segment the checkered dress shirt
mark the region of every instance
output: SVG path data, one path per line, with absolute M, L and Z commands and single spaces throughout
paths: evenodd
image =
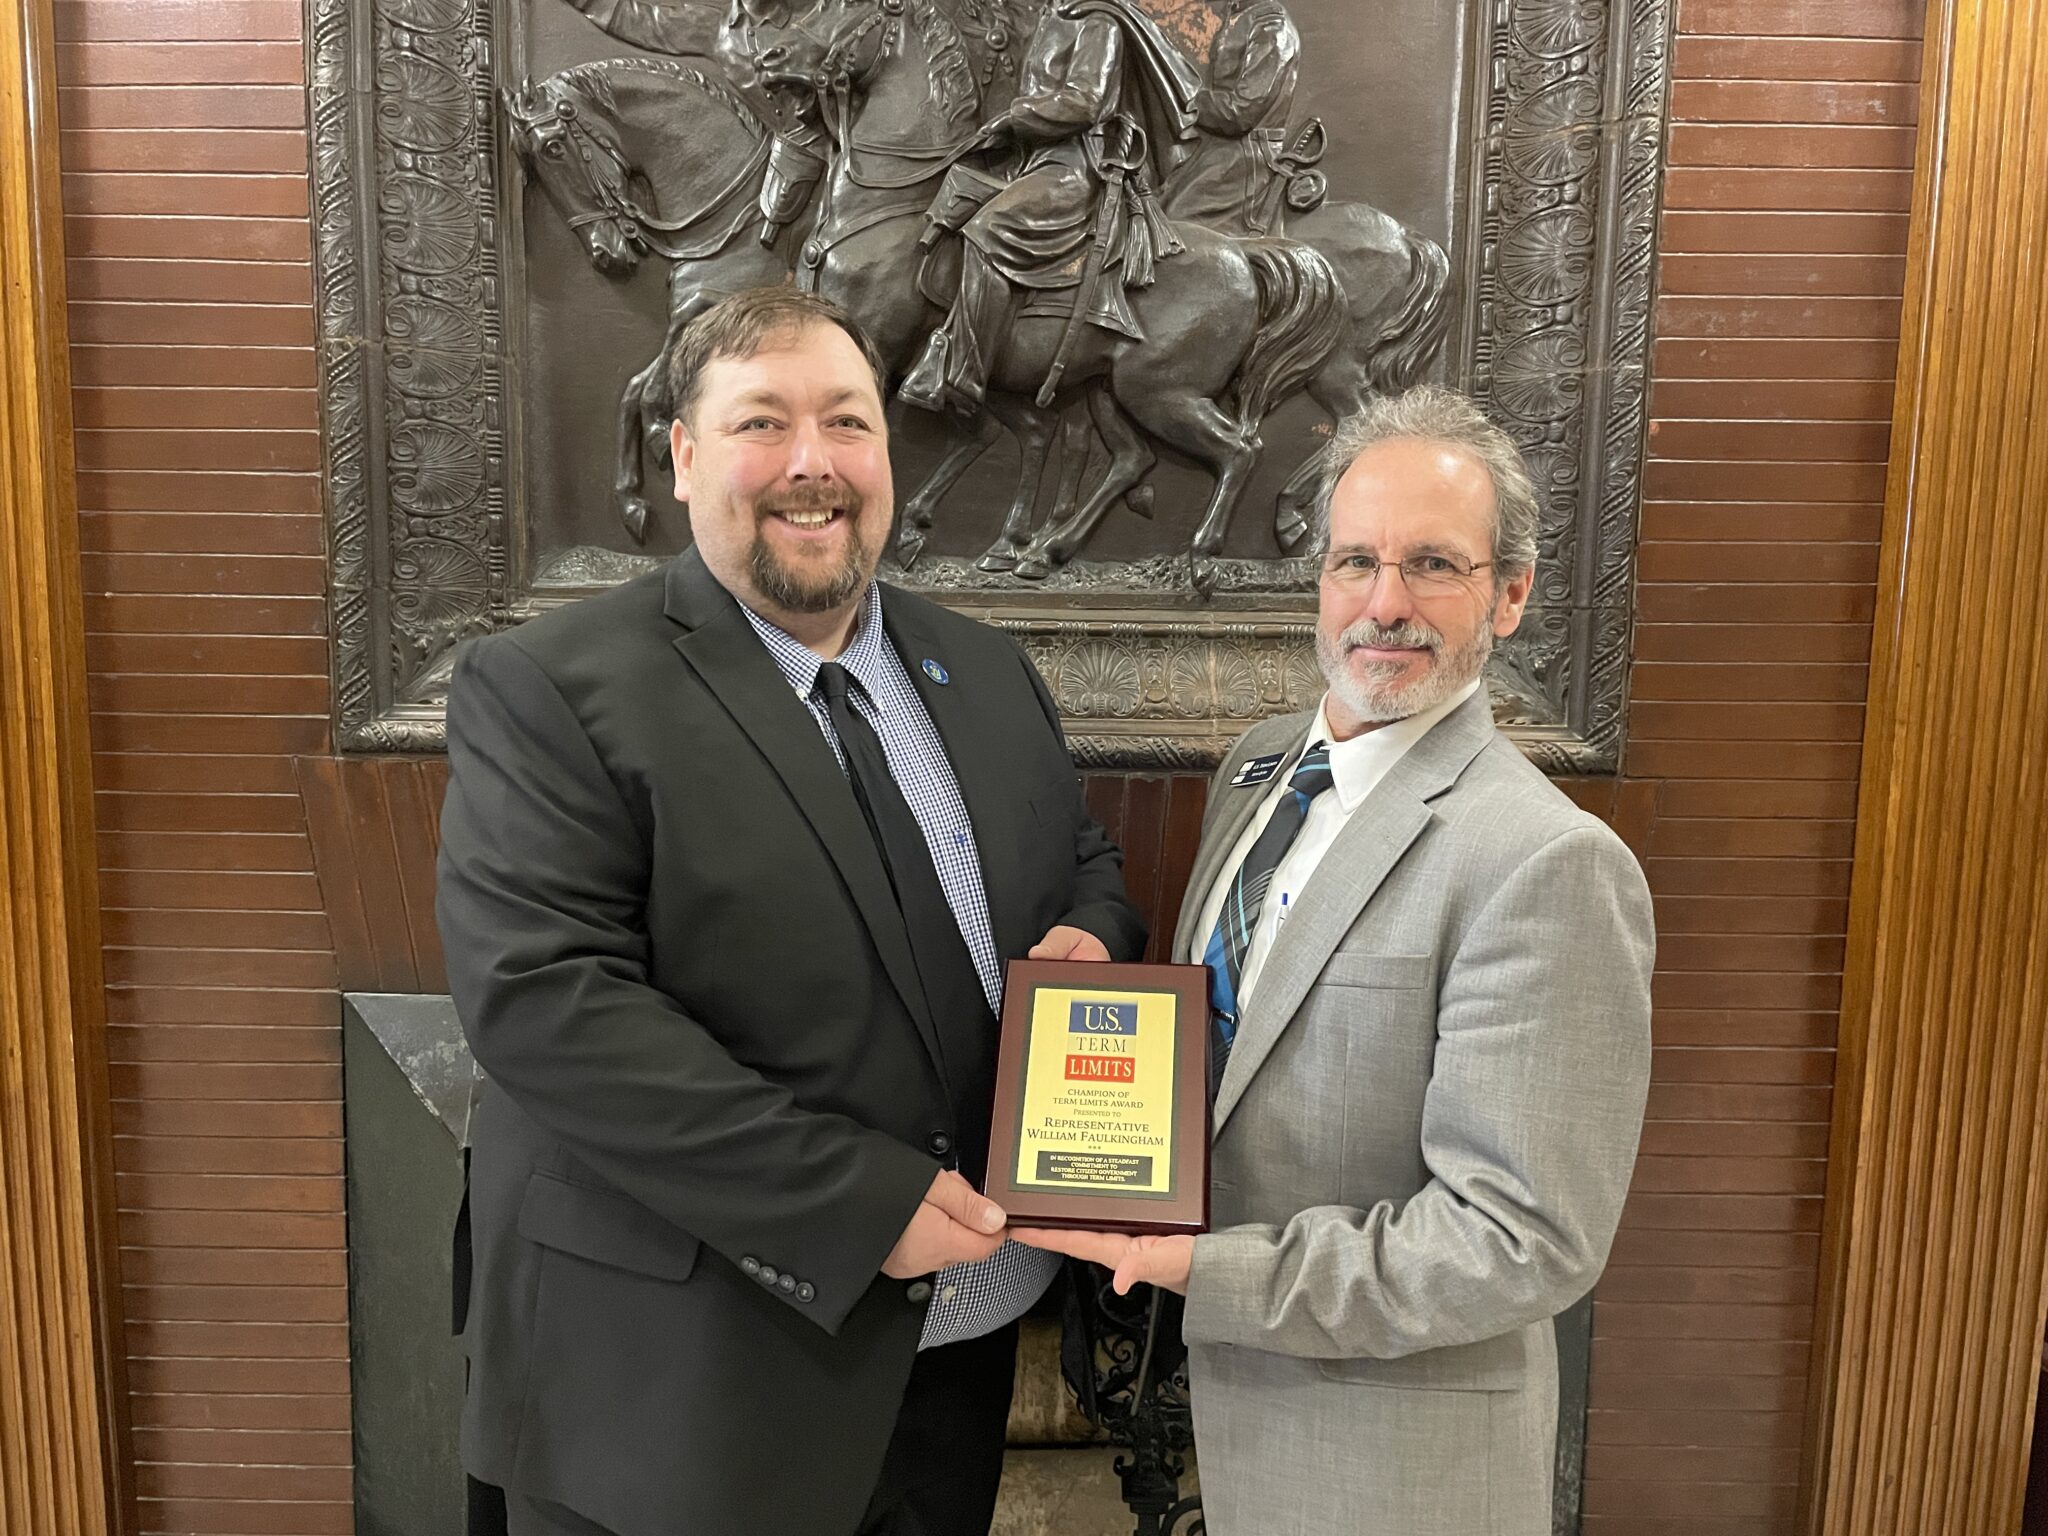
M 854 640 L 837 660 L 860 686 L 849 690 L 849 702 L 875 731 L 898 786 L 924 834 L 943 892 L 954 914 L 992 1012 L 1000 1017 L 1002 970 L 994 939 L 973 826 L 940 736 L 883 626 L 878 585 L 870 582 Z M 1020 1316 L 1041 1296 L 1058 1268 L 1058 1256 L 1010 1242 L 985 1261 L 951 1267 L 937 1274 L 920 1344 L 921 1349 L 981 1336 Z M 795 693 L 806 705 L 845 772 L 846 758 L 816 684 L 823 658 L 742 604 L 743 612 Z

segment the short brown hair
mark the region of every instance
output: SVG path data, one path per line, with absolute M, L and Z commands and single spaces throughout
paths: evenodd
M 666 380 L 673 417 L 686 425 L 700 394 L 703 372 L 712 361 L 724 358 L 743 360 L 755 356 L 771 339 L 790 335 L 817 325 L 835 325 L 854 341 L 873 373 L 878 399 L 887 400 L 886 369 L 872 339 L 852 316 L 835 302 L 786 284 L 745 290 L 727 297 L 688 323 L 678 335 L 666 361 Z

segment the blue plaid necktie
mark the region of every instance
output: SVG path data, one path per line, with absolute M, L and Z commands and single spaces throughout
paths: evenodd
M 1328 743 L 1318 743 L 1305 754 L 1289 780 L 1289 793 L 1283 795 L 1233 878 L 1202 959 L 1210 967 L 1213 1037 L 1210 1082 L 1212 1100 L 1223 1075 L 1236 1032 L 1239 1013 L 1238 993 L 1248 952 L 1273 875 L 1303 825 L 1314 798 L 1333 784 Z

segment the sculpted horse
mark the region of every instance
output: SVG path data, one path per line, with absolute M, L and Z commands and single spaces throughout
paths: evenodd
M 502 93 L 513 145 L 523 164 L 601 272 L 622 277 L 649 255 L 669 262 L 667 326 L 660 347 L 626 384 L 619 408 L 613 493 L 620 519 L 636 541 L 644 540 L 649 508 L 644 493 L 646 459 L 666 463 L 669 410 L 663 364 L 681 327 L 733 291 L 787 281 L 796 263 L 802 224 L 764 244 L 752 236 L 762 221 L 759 206 L 773 138 L 764 116 L 731 81 L 680 61 L 619 58 L 576 66 Z M 929 328 L 922 304 L 886 304 L 863 282 L 845 281 L 837 264 L 824 290 L 863 320 L 898 378 Z M 993 442 L 1002 427 L 991 419 L 957 441 L 928 483 L 905 503 L 901 553 L 906 565 L 916 558 L 940 497 Z M 1051 431 L 1034 415 L 1011 418 L 1025 442 L 1025 470 L 1015 494 L 1026 515 L 1035 504 Z M 1085 438 L 1069 434 L 1061 505 L 1071 505 L 1086 452 Z M 619 26 L 622 40 L 653 47 L 663 39 Z M 1150 488 L 1137 486 L 1128 499 L 1142 507 Z
M 1047 410 L 1035 404 L 1068 330 L 1063 316 L 1021 311 L 990 376 L 986 407 L 1025 443 L 1027 480 L 1042 463 L 1060 410 L 1086 401 L 1112 452 L 1111 472 L 1064 524 L 1078 541 L 1151 466 L 1153 455 L 1131 423 L 1188 454 L 1215 476 L 1215 488 L 1189 546 L 1191 577 L 1205 591 L 1232 512 L 1261 450 L 1257 431 L 1268 409 L 1319 373 L 1346 321 L 1345 295 L 1327 261 L 1307 245 L 1286 241 L 1236 241 L 1200 225 L 1176 225 L 1184 250 L 1162 264 L 1157 282 L 1126 295 L 1145 342 L 1091 325 L 1081 326 Z M 897 357 L 907 365 L 938 318 L 958 269 L 933 273 L 929 296 L 919 284 L 924 216 L 949 167 L 980 130 L 980 96 L 957 29 L 931 0 L 821 0 L 808 11 L 777 20 L 735 3 L 720 36 L 720 57 L 771 87 L 810 86 L 835 145 L 829 175 L 799 273 L 907 347 Z M 1067 552 L 1032 544 L 1032 505 L 1021 497 L 984 565 L 1013 560 L 1019 575 L 1042 575 Z
M 637 542 L 645 538 L 644 457 L 665 461 L 670 414 L 662 365 L 679 330 L 733 291 L 786 281 L 793 267 L 793 238 L 785 233 L 765 247 L 756 236 L 762 223 L 757 207 L 772 139 L 757 114 L 724 79 L 677 62 L 619 58 L 571 67 L 538 82 L 526 81 L 502 93 L 514 149 L 601 273 L 625 276 L 648 254 L 669 262 L 667 327 L 661 346 L 625 386 L 619 406 L 614 491 L 619 517 Z

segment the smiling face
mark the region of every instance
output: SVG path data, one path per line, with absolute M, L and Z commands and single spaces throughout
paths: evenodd
M 882 405 L 868 361 L 846 332 L 830 323 L 812 323 L 768 338 L 751 357 L 718 357 L 705 364 L 689 415 L 671 428 L 677 499 L 687 503 L 695 545 L 714 576 L 743 602 L 809 645 L 845 643 L 857 607 L 875 570 L 893 515 L 893 490 Z
M 1495 640 L 1515 631 L 1529 595 L 1534 572 L 1523 571 L 1502 582 L 1491 565 L 1496 500 L 1487 470 L 1472 454 L 1446 443 L 1396 437 L 1368 447 L 1340 478 L 1330 501 L 1330 547 L 1320 588 L 1316 650 L 1331 691 L 1326 707 L 1332 729 L 1342 740 L 1372 726 L 1423 712 L 1450 697 L 1479 676 Z M 1416 556 L 1436 556 L 1455 569 L 1482 568 L 1414 589 L 1397 564 Z M 1356 572 L 1369 556 L 1382 563 L 1376 579 L 1364 580 Z

